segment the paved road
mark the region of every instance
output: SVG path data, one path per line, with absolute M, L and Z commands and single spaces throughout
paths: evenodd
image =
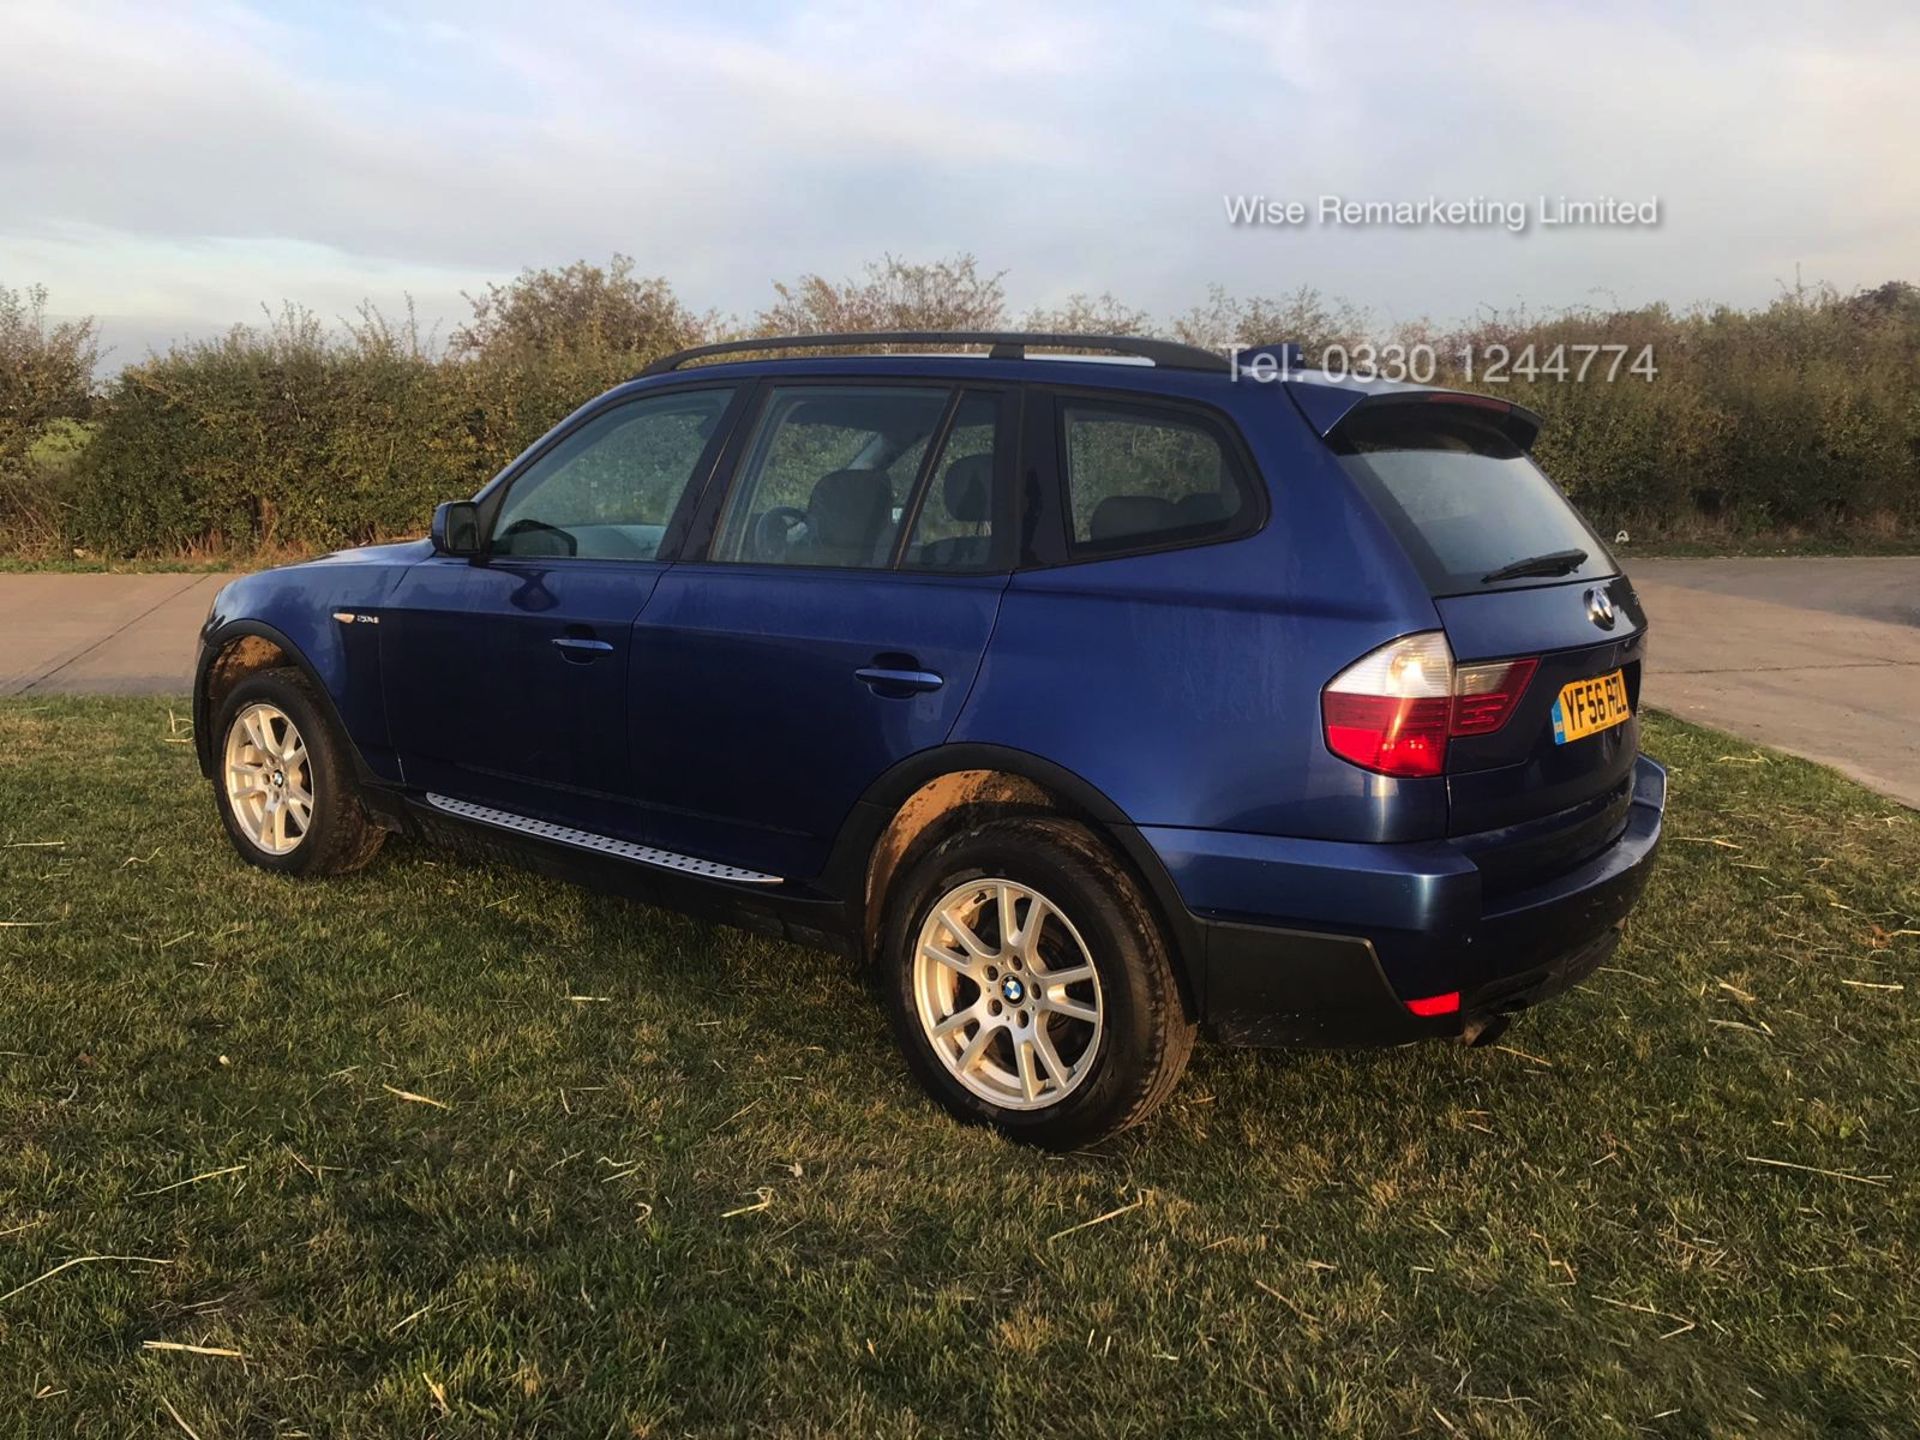
M 1851 559 L 1641 560 L 1628 563 L 1655 626 L 1644 699 L 1667 711 L 1835 766 L 1879 791 L 1920 809 L 1920 557 Z M 0 575 L 0 693 L 183 693 L 188 687 L 195 633 L 224 575 Z
M 1920 557 L 1627 561 L 1653 625 L 1643 699 L 1674 714 L 1833 766 L 1872 788 L 1920 809 Z
M 110 694 L 185 693 L 189 688 L 197 633 L 216 591 L 230 576 L 207 574 L 0 574 L 0 695 L 62 692 Z
M 1627 565 L 1637 584 L 1642 578 L 1668 586 L 1904 625 L 1920 628 L 1920 557 L 1822 558 L 1644 559 Z

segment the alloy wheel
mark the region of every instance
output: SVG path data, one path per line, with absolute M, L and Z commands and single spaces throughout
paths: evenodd
M 253 703 L 241 711 L 230 726 L 225 744 L 224 783 L 230 810 L 240 830 L 253 845 L 268 854 L 284 855 L 299 847 L 311 829 L 314 803 L 307 748 L 296 726 L 285 712 L 267 703 Z
M 912 966 L 913 993 L 924 1036 L 948 1073 L 971 1093 L 995 1106 L 1012 1110 L 1039 1110 L 1061 1103 L 1087 1079 L 1098 1057 L 1103 1027 L 1102 987 L 1086 943 L 1066 915 L 1036 889 L 1003 877 L 970 881 L 949 891 L 932 909 L 918 932 Z

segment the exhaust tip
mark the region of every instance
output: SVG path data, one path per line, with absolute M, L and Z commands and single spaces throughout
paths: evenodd
M 1464 1023 L 1460 1035 L 1460 1043 L 1469 1047 L 1479 1047 L 1491 1044 L 1500 1038 L 1506 1031 L 1512 1018 L 1503 1012 L 1470 1016 Z

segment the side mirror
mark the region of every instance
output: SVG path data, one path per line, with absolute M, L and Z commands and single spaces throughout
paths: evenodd
M 476 556 L 482 551 L 478 505 L 470 500 L 442 502 L 434 510 L 429 537 L 436 553 L 458 556 Z

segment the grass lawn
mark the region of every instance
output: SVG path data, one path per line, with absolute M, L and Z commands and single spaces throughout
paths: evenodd
M 1823 770 L 1655 716 L 1648 745 L 1673 767 L 1668 851 L 1625 947 L 1586 987 L 1514 1026 L 1503 1047 L 1325 1055 L 1203 1050 L 1163 1116 L 1093 1153 L 1047 1158 L 949 1123 L 911 1088 L 875 1002 L 845 962 L 402 844 L 345 882 L 286 883 L 236 861 L 164 701 L 38 700 L 0 704 L 0 1431 L 4 1436 L 666 1435 L 696 1433 L 1912 1436 L 1920 1417 L 1920 818 Z

